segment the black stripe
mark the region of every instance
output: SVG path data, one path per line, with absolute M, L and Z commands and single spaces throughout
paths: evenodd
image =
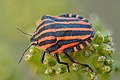
M 56 50 L 62 46 L 63 45 L 64 45 L 74 42 L 80 42 L 81 44 L 82 40 L 79 40 L 75 39 L 73 40 L 63 40 L 59 41 L 54 45 L 46 49 L 48 52 L 51 52 Z M 73 52 L 75 50 L 71 48 L 69 49 L 64 50 L 68 52 Z M 70 45 L 70 47 L 71 47 L 71 46 Z
M 63 41 L 62 40 L 57 42 L 56 44 L 46 49 L 49 53 L 51 52 L 54 51 L 62 47 L 61 46 L 69 44 L 69 43 L 72 43 L 72 42 L 80 42 L 81 44 L 82 40 L 64 40 Z M 72 47 L 72 46 L 69 46 L 69 47 Z M 68 49 L 68 48 L 67 48 Z M 72 50 L 72 49 L 71 50 Z M 68 50 L 67 51 L 68 51 Z
M 65 52 L 74 52 L 74 48 L 72 47 L 70 47 L 64 50 L 62 51 Z
M 84 44 L 85 43 L 82 39 L 79 45 L 78 43 L 77 47 L 76 45 L 75 48 L 76 46 L 77 50 L 81 50 L 80 45 L 81 44 L 83 44 L 84 47 L 88 45 Z
M 90 21 L 86 19 L 82 21 L 84 21 L 84 22 L 88 23 Z
M 44 37 L 49 36 L 61 37 L 66 36 L 76 36 L 87 35 L 91 34 L 92 31 L 59 31 L 55 32 L 49 32 L 45 33 L 40 36 L 34 39 L 37 40 L 38 40 Z
M 46 40 L 39 43 L 38 45 L 41 46 L 52 43 L 56 42 L 56 39 L 52 39 L 54 40 Z
M 90 43 L 93 41 L 89 38 L 85 39 Z
M 57 45 L 64 45 L 75 42 L 80 42 L 81 44 L 82 40 L 78 39 L 73 39 L 71 40 L 61 40 L 57 42 Z
M 70 19 L 72 20 L 68 19 L 55 19 L 55 21 L 60 22 L 65 22 L 76 21 L 81 21 L 78 19 Z
M 62 19 L 58 19 L 50 16 L 46 16 L 45 20 L 46 19 L 50 19 L 48 20 L 46 20 L 40 24 L 39 25 L 36 29 L 36 32 L 42 25 L 46 24 L 51 23 L 55 21 L 60 22 L 65 22 L 76 21 L 74 22 L 79 21 L 81 20 L 77 19 L 72 20 Z
M 41 20 L 46 19 L 50 19 L 54 20 L 55 19 L 51 16 L 47 15 L 43 15 L 41 19 Z
M 60 15 L 60 17 L 69 17 L 69 14 L 63 14 L 65 15 Z M 75 18 L 76 18 L 76 14 L 72 14 L 72 17 Z M 78 19 L 83 19 L 83 16 L 79 16 Z
M 83 26 L 85 25 L 75 25 L 75 23 L 72 27 L 72 25 L 67 25 L 69 26 L 65 25 L 62 26 L 61 24 L 61 26 L 59 25 L 56 26 L 55 24 L 51 25 L 50 25 L 46 27 L 45 27 L 40 30 L 35 34 L 34 33 L 33 38 L 39 34 L 41 34 L 39 33 L 47 29 L 51 29 L 64 28 L 73 28 L 74 25 L 75 28 L 81 28 L 79 27 L 83 28 L 88 26 L 89 25 Z M 90 28 L 91 28 L 90 24 L 89 27 Z M 63 31 L 62 33 L 64 33 Z M 58 34 L 59 34 L 59 33 L 58 32 Z
M 72 14 L 72 17 L 75 18 L 76 18 L 76 14 Z
M 39 25 L 36 29 L 36 32 L 42 25 L 54 22 L 54 21 L 50 19 L 48 20 L 43 21 L 40 25 L 39 23 Z
M 60 17 L 69 17 L 69 14 L 63 14 L 65 15 L 60 15 Z
M 85 47 L 89 46 L 84 42 L 81 44 Z
M 40 36 L 34 39 L 37 40 L 38 40 L 45 37 L 50 36 L 55 36 L 56 38 L 56 33 L 54 32 L 47 32 L 49 33 L 45 33 Z
M 62 46 L 56 44 L 52 46 L 50 46 L 50 47 L 45 50 L 50 53 L 51 52 L 56 50 Z
M 82 19 L 83 19 L 83 16 L 80 16 L 77 18 Z
M 94 27 L 93 29 L 93 33 L 92 31 L 91 37 L 94 37 L 95 33 Z
M 68 36 L 76 36 L 87 35 L 91 34 L 92 31 L 73 31 L 69 30 L 71 31 L 58 31 L 56 32 L 57 36 L 57 37 Z
M 77 50 L 81 50 L 80 46 L 78 45 L 76 46 Z
M 92 28 L 92 26 L 91 25 L 87 25 L 77 24 L 52 24 L 48 26 L 45 26 L 37 32 L 34 36 L 35 36 L 41 32 L 48 29 L 54 29 L 67 28 Z

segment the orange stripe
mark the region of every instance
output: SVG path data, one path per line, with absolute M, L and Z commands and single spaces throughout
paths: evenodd
M 85 47 L 81 44 L 79 45 L 82 50 L 83 48 Z
M 78 39 L 82 39 L 83 40 L 89 37 L 90 36 L 92 35 L 84 35 L 82 36 L 67 36 L 61 37 L 57 37 L 57 41 L 62 40 L 67 40 Z
M 79 24 L 90 25 L 90 23 L 88 23 L 81 21 L 74 22 L 76 21 L 72 22 L 53 22 L 42 25 L 37 31 L 37 32 L 42 28 L 49 25 L 57 23 L 60 24 Z
M 57 38 L 53 36 L 47 36 L 49 37 L 45 37 L 43 38 L 38 40 L 38 43 L 42 42 L 42 41 L 55 39 Z
M 78 42 L 73 42 L 75 43 L 71 43 L 66 45 L 60 46 L 62 47 L 58 49 L 50 53 L 50 54 L 59 53 L 63 51 L 63 50 L 72 46 L 74 46 L 80 43 Z
M 91 44 L 87 41 L 84 42 L 88 45 Z
M 57 37 L 57 41 L 62 40 L 67 40 L 78 39 L 82 39 L 83 40 L 89 37 L 91 35 L 85 35 L 81 36 L 71 36 L 61 37 Z M 49 37 L 45 37 L 43 38 L 38 40 L 38 44 L 39 43 L 46 40 L 56 39 L 56 37 L 52 36 L 47 36 Z
M 69 17 L 72 17 L 72 14 L 69 14 Z
M 56 29 L 56 31 L 69 31 L 67 30 L 75 31 L 73 30 L 77 31 L 79 30 L 82 31 L 93 31 L 93 29 L 91 28 L 62 28 L 60 29 Z
M 83 17 L 82 20 L 85 20 L 87 18 Z
M 80 15 L 76 15 L 76 18 L 80 17 L 78 16 Z
M 50 32 L 55 32 L 57 30 L 55 29 L 48 29 L 41 32 L 41 33 L 34 37 L 36 38 L 40 36 L 45 33 Z
M 90 23 L 87 23 L 83 21 L 73 21 L 71 22 L 56 22 L 54 23 L 63 24 L 79 24 L 90 25 Z
M 69 31 L 67 30 L 75 31 L 73 30 L 79 31 L 77 30 L 84 31 L 93 31 L 93 29 L 91 28 L 62 28 L 60 29 L 48 29 L 43 31 L 39 34 L 36 36 L 34 37 L 36 38 L 40 36 L 45 33 L 50 32 L 63 31 Z
M 78 51 L 76 47 L 74 47 L 74 51 L 77 52 Z
M 93 38 L 89 38 L 92 40 L 93 40 Z
M 41 46 L 40 45 L 40 49 L 43 49 L 44 51 L 51 46 L 55 45 L 56 43 L 57 42 L 49 44 L 48 44 Z
M 50 22 L 52 23 L 48 23 L 43 25 L 39 28 L 38 28 L 37 32 L 42 28 L 49 25 L 54 24 L 54 22 Z

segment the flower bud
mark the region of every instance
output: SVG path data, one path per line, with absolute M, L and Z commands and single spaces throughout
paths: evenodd
M 93 53 L 92 52 L 88 50 L 86 51 L 85 52 L 85 56 L 89 56 Z
M 52 76 L 55 75 L 55 70 L 52 68 L 48 69 L 46 69 L 45 74 L 48 75 Z
M 25 61 L 28 61 L 26 62 L 30 61 L 33 55 L 32 54 L 29 54 L 25 55 Z
M 97 31 L 95 35 L 94 40 L 97 44 L 101 44 L 104 40 L 104 38 L 102 34 L 98 31 Z
M 103 62 L 107 59 L 106 58 L 105 56 L 99 56 L 97 60 L 97 61 L 102 62 Z
M 107 44 L 103 44 L 101 48 L 102 48 L 102 53 L 105 55 L 111 54 L 115 51 L 114 50 L 111 46 Z
M 58 75 L 62 74 L 66 72 L 66 67 L 62 66 L 63 67 L 59 67 L 56 71 L 57 76 Z
M 104 37 L 104 43 L 108 43 L 112 41 L 112 37 L 109 35 L 108 35 Z
M 103 73 L 110 72 L 111 71 L 111 67 L 109 66 L 104 66 L 103 68 L 102 66 L 102 71 Z
M 100 46 L 98 44 L 94 44 L 92 45 L 94 49 L 96 49 Z
M 72 66 L 74 67 L 72 69 L 75 71 L 77 71 L 79 67 L 79 65 L 75 63 L 74 62 Z
M 97 78 L 95 73 L 88 73 L 87 75 L 89 76 L 87 77 L 91 79 L 89 80 L 98 80 L 95 78 Z
M 32 48 L 28 51 L 33 54 L 35 53 L 35 49 Z
M 106 62 L 107 64 L 112 65 L 114 62 L 114 60 L 112 59 L 107 59 Z

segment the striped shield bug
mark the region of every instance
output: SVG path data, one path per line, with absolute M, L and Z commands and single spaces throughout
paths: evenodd
M 70 72 L 68 63 L 64 62 L 61 62 L 59 58 L 58 54 L 63 53 L 68 59 L 74 63 L 76 63 L 89 68 L 92 72 L 93 71 L 91 67 L 89 65 L 78 62 L 71 57 L 68 53 L 69 52 L 76 52 L 83 49 L 88 46 L 89 46 L 92 41 L 94 37 L 95 32 L 93 26 L 92 28 L 92 24 L 84 17 L 74 14 L 64 14 L 66 15 L 55 16 L 43 15 L 41 19 L 37 25 L 36 31 L 32 34 L 34 35 L 30 35 L 31 36 L 30 41 L 31 43 L 25 51 L 23 52 L 21 57 L 20 58 L 19 63 L 20 63 L 26 51 L 33 45 L 38 45 L 40 49 L 44 50 L 43 51 L 41 61 L 43 64 L 44 58 L 46 53 L 53 54 L 55 56 L 58 63 L 66 65 L 68 69 L 68 72 Z M 26 33 L 24 32 L 22 33 L 29 35 L 29 34 Z M 20 28 L 19 30 L 21 31 Z

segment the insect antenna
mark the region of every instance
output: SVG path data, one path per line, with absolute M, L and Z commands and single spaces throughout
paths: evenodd
M 25 48 L 25 50 L 22 54 L 18 62 L 19 63 L 20 63 L 25 53 L 33 44 L 34 43 L 30 44 L 27 48 L 26 50 Z
M 23 31 L 19 28 L 16 26 L 17 29 L 24 34 L 31 36 L 33 35 L 27 33 Z

